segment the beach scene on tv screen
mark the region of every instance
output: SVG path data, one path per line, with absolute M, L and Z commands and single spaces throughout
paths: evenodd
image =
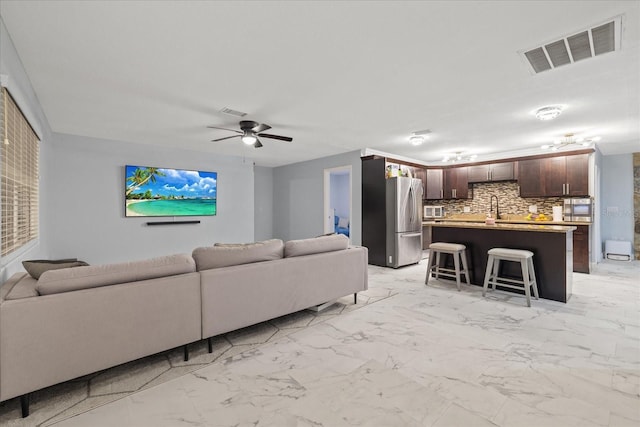
M 126 165 L 125 192 L 126 216 L 187 216 L 216 215 L 217 207 L 217 172 L 210 172 Z

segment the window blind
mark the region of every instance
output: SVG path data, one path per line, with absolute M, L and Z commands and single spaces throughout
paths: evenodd
M 6 88 L 2 88 L 1 112 L 2 140 L 0 144 L 1 167 L 0 174 L 0 198 L 1 208 L 0 212 L 1 242 L 0 255 L 5 256 L 18 249 L 38 237 L 39 227 L 38 213 L 39 193 L 39 138 L 9 93 Z

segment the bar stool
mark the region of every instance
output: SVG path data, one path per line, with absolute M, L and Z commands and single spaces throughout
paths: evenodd
M 530 288 L 532 288 L 535 299 L 539 298 L 537 283 L 533 263 L 533 253 L 526 250 L 503 248 L 493 248 L 488 251 L 488 258 L 482 293 L 484 297 L 490 283 L 494 291 L 496 285 L 508 288 L 520 290 L 524 290 L 528 307 L 531 307 L 530 296 Z M 519 262 L 521 266 L 523 280 L 513 279 L 499 276 L 500 261 L 506 261 Z
M 425 281 L 427 285 L 433 269 L 435 272 L 435 277 L 436 281 L 440 275 L 449 278 L 455 278 L 458 290 L 461 291 L 461 273 L 465 275 L 466 283 L 470 286 L 470 282 L 466 254 L 466 246 L 461 244 L 437 242 L 429 245 L 429 258 Z M 440 267 L 440 253 L 453 255 L 454 269 Z M 462 272 L 460 268 L 460 259 L 462 262 Z

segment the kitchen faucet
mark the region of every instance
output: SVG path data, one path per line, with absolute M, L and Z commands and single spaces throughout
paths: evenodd
M 498 197 L 495 195 L 491 195 L 490 200 L 490 208 L 489 213 L 490 215 L 493 210 L 493 198 L 495 198 L 496 202 L 496 215 L 495 219 L 499 219 L 499 214 Z

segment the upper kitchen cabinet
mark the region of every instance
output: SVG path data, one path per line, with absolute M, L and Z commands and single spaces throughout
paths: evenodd
M 554 157 L 544 159 L 544 192 L 546 196 L 589 196 L 589 176 L 588 172 L 589 158 L 589 154 L 581 154 L 579 155 Z
M 544 196 L 544 185 L 542 180 L 543 174 L 542 163 L 542 159 L 530 159 L 526 160 L 522 160 L 518 162 L 518 182 L 520 189 L 520 197 L 540 197 Z
M 500 181 L 515 180 L 514 169 L 514 162 L 503 162 L 501 163 L 495 163 L 489 164 L 468 166 L 468 183 L 493 182 Z
M 426 184 L 424 192 L 424 200 L 436 200 L 444 198 L 443 193 L 443 169 L 426 169 Z
M 589 154 L 580 154 L 582 155 L 566 156 L 566 183 L 567 181 L 566 194 L 569 196 L 589 196 Z
M 427 176 L 426 169 L 422 168 L 417 168 L 417 167 L 412 169 L 413 177 L 421 180 L 422 181 L 423 191 L 423 199 L 426 198 L 427 184 Z
M 456 167 L 452 168 L 444 169 L 444 199 L 465 199 L 469 197 L 468 180 L 468 167 Z
M 551 197 L 574 196 L 589 196 L 589 154 L 577 154 L 579 155 L 560 156 L 544 158 L 522 160 L 518 162 L 518 180 L 521 197 Z

